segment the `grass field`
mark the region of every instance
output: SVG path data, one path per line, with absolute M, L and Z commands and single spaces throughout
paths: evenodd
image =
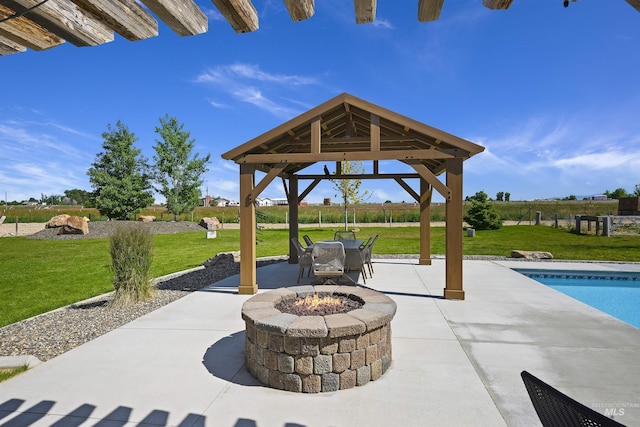
M 67 240 L 62 241 L 34 240 L 18 237 L 0 239 L 0 327 L 45 312 L 113 290 L 111 283 L 109 248 L 108 239 Z M 595 260 L 640 262 L 640 237 L 618 237 L 612 238 L 590 235 L 577 235 L 562 229 L 540 226 L 510 226 L 494 231 L 477 231 L 476 237 L 463 239 L 465 255 L 486 255 L 509 256 L 512 249 L 550 251 L 556 259 L 578 260 Z M 151 274 L 156 277 L 198 266 L 207 259 L 221 252 L 239 250 L 239 230 L 220 230 L 216 239 L 205 239 L 205 233 L 184 233 L 155 236 L 154 258 Z M 380 235 L 373 254 L 419 254 L 419 227 L 364 227 L 357 235 L 364 237 Z M 288 249 L 288 229 L 265 229 L 260 232 L 257 257 L 287 254 Z M 445 254 L 445 228 L 433 227 L 431 254 Z M 333 230 L 320 228 L 303 230 L 315 241 L 332 238 Z

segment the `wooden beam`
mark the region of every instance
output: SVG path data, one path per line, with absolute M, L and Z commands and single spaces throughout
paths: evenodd
M 381 139 L 380 132 L 380 117 L 375 114 L 371 114 L 370 121 L 370 137 L 371 151 L 380 151 L 380 142 L 381 144 L 380 137 Z
M 278 164 L 270 169 L 266 176 L 260 181 L 260 183 L 253 188 L 249 196 L 250 200 L 254 202 L 266 187 L 280 174 L 281 174 L 286 165 L 287 164 Z
M 438 20 L 440 15 L 444 0 L 419 0 L 418 7 L 418 20 L 421 22 L 426 22 Z
M 436 177 L 426 166 L 422 164 L 417 161 L 405 161 L 409 164 L 419 173 L 421 178 L 423 179 L 435 188 L 446 200 L 450 200 L 451 196 L 451 190 Z
M 446 174 L 446 181 L 447 185 L 451 190 L 452 195 L 446 202 L 446 244 L 445 253 L 446 286 L 444 290 L 444 297 L 447 299 L 455 299 L 462 300 L 466 297 L 463 288 L 463 244 L 462 240 L 463 212 L 462 184 L 463 180 L 463 159 L 452 159 L 447 161 Z
M 288 201 L 289 199 L 289 191 L 287 186 L 285 176 L 280 174 L 282 182 L 284 191 L 286 197 Z
M 114 32 L 109 28 L 69 0 L 50 0 L 43 4 L 41 0 L 6 0 L 2 3 L 19 13 L 23 13 L 30 9 L 25 17 L 76 46 L 94 46 L 114 41 Z
M 389 150 L 376 152 L 367 151 L 316 153 L 317 154 L 303 153 L 254 154 L 247 154 L 242 156 L 235 161 L 239 164 L 246 163 L 310 163 L 325 161 L 378 160 L 403 160 L 446 159 L 455 157 L 453 155 L 436 150 Z
M 245 33 L 254 31 L 258 29 L 259 25 L 257 12 L 250 0 L 212 0 L 221 13 L 231 25 L 234 30 L 238 33 Z
M 628 3 L 637 10 L 640 11 L 640 0 L 626 0 L 627 2 Z
M 513 1 L 514 0 L 483 0 L 483 5 L 488 8 L 490 9 L 497 10 L 504 10 L 508 9 L 511 5 Z
M 310 137 L 311 141 L 310 146 L 310 152 L 315 154 L 321 152 L 321 121 L 319 117 L 311 122 L 311 132 Z
M 255 173 L 255 169 L 253 165 L 240 165 L 240 251 L 241 255 L 240 260 L 240 281 L 238 289 L 238 294 L 254 294 L 258 291 L 258 286 L 256 282 L 256 228 L 255 205 L 250 197 L 253 189 Z
M 401 173 L 379 174 L 369 174 L 331 175 L 330 176 L 324 175 L 309 174 L 299 175 L 298 176 L 299 179 L 313 179 L 311 180 L 320 179 L 360 179 L 358 180 L 367 179 L 417 179 L 421 177 L 418 173 Z
M 375 20 L 376 12 L 376 0 L 354 0 L 354 4 L 356 19 L 357 24 L 371 23 Z
M 416 202 L 420 202 L 420 197 L 406 182 L 401 179 L 403 178 L 395 178 L 395 181 L 408 193 Z
M 286 6 L 292 20 L 296 22 L 307 19 L 314 15 L 315 10 L 314 7 L 314 0 L 284 0 L 285 6 Z
M 299 195 L 298 199 L 298 203 L 300 203 L 322 180 L 322 178 L 315 178 L 313 182 Z M 298 179 L 300 179 L 300 176 L 298 176 Z
M 0 23 L 0 35 L 13 42 L 32 49 L 40 51 L 54 47 L 64 43 L 64 39 L 50 32 L 39 25 L 24 17 L 17 17 Z M 15 15 L 13 10 L 0 4 L 0 19 Z
M 420 251 L 419 265 L 431 265 L 431 252 L 430 248 L 431 238 L 430 227 L 431 229 L 430 217 L 432 193 L 433 188 L 430 184 L 421 178 L 420 183 Z
M 77 5 L 90 13 L 99 21 L 128 40 L 133 41 L 147 39 L 158 35 L 158 22 L 143 8 L 134 0 L 70 0 Z
M 289 263 L 298 263 L 297 249 L 292 242 L 292 238 L 298 238 L 299 227 L 298 224 L 299 213 L 298 196 L 298 177 L 295 175 L 291 175 L 289 179 L 290 187 L 290 195 L 288 207 L 289 213 Z
M 7 55 L 15 53 L 25 52 L 27 48 L 7 38 L 0 36 L 0 55 Z
M 176 33 L 181 36 L 186 36 L 200 34 L 207 32 L 208 28 L 208 20 L 206 16 L 192 0 L 141 0 L 153 13 Z

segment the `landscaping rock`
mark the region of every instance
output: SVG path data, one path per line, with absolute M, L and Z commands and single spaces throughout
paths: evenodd
M 208 230 L 216 230 L 220 229 L 220 223 L 217 217 L 205 217 L 200 220 L 199 225 L 207 229 Z
M 70 219 L 70 215 L 66 214 L 61 214 L 53 217 L 45 224 L 45 228 L 56 228 L 61 227 L 67 224 L 67 221 L 69 217 Z
M 89 224 L 89 219 L 86 217 L 70 216 L 67 220 L 66 224 L 61 227 L 58 234 L 80 234 L 85 235 L 89 233 L 88 222 Z
M 140 217 L 139 215 L 138 221 L 145 222 L 151 222 L 156 221 L 156 217 L 152 215 L 141 215 Z
M 537 259 L 553 259 L 553 255 L 549 252 L 533 251 L 511 250 L 511 257 L 514 258 Z

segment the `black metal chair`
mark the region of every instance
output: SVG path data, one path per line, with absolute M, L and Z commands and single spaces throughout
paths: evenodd
M 311 238 L 307 235 L 303 235 L 303 238 L 308 247 L 309 246 L 313 245 L 313 242 Z
M 526 371 L 522 371 L 521 376 L 528 393 L 538 416 L 541 422 L 544 427 L 595 427 L 599 426 L 604 427 L 625 426 L 616 421 L 578 402 L 557 390 Z
M 297 283 L 300 283 L 300 280 L 304 272 L 305 268 L 308 268 L 309 270 L 307 274 L 307 278 L 309 276 L 312 269 L 312 265 L 311 252 L 306 250 L 302 246 L 298 240 L 296 237 L 290 239 L 296 249 L 298 257 L 299 270 Z

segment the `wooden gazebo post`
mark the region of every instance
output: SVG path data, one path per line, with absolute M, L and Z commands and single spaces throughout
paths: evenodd
M 252 192 L 254 188 L 255 168 L 254 164 L 240 164 L 240 252 L 241 256 L 240 261 L 240 282 L 238 290 L 238 294 L 255 294 L 258 289 L 256 281 L 256 229 L 255 202 L 252 198 Z
M 450 196 L 446 202 L 446 286 L 444 290 L 444 297 L 447 299 L 456 299 L 463 300 L 465 296 L 463 288 L 462 274 L 463 262 L 462 226 L 463 222 L 463 158 L 452 158 L 446 160 L 446 184 L 450 191 Z
M 432 192 L 432 186 L 424 179 L 420 177 L 420 201 L 419 199 L 420 207 L 420 255 L 419 264 L 424 265 L 431 265 L 431 253 L 430 249 L 431 241 L 430 226 L 431 228 L 430 217 L 430 212 Z

